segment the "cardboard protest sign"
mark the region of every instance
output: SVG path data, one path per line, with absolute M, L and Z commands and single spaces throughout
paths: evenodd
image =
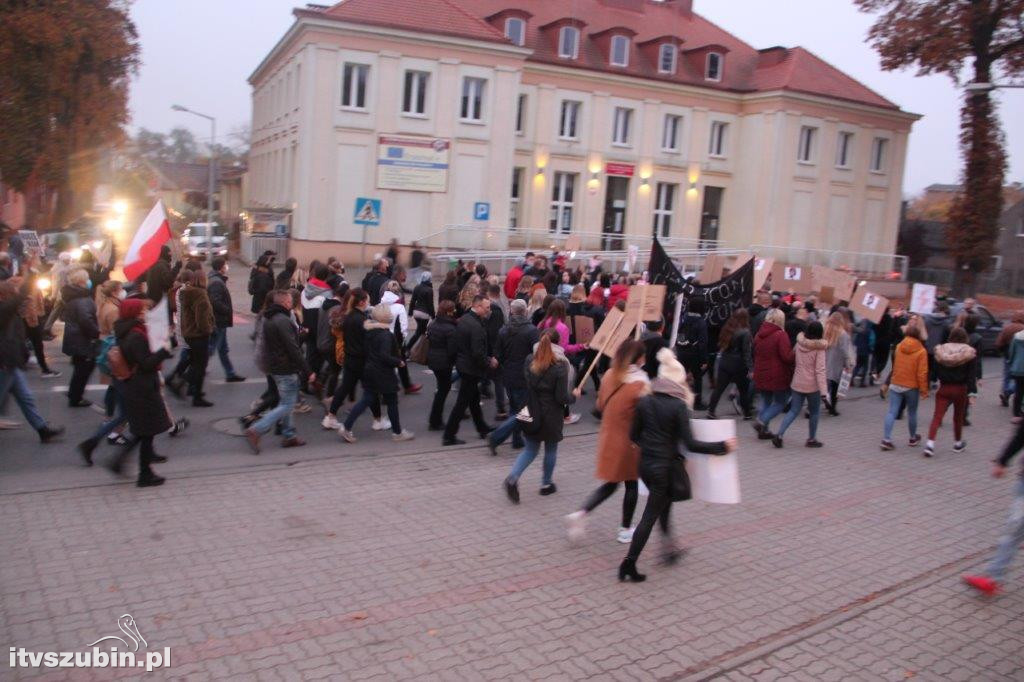
M 43 252 L 42 246 L 37 232 L 33 230 L 19 230 L 18 234 L 24 246 L 25 253 L 34 253 L 39 254 Z
M 648 285 L 638 285 L 630 287 L 626 310 L 626 314 L 629 319 L 639 321 L 662 320 L 666 293 L 666 285 L 650 284 Z
M 810 269 L 801 265 L 775 263 L 771 269 L 772 290 L 785 292 L 792 291 L 798 294 L 808 293 L 810 285 Z
M 608 313 L 604 321 L 595 333 L 590 343 L 590 348 L 602 352 L 609 357 L 613 357 L 621 344 L 628 339 L 637 323 L 634 317 L 631 324 L 628 316 L 614 306 Z
M 810 291 L 821 292 L 824 287 L 831 287 L 834 294 L 834 301 L 850 301 L 856 285 L 856 277 L 849 273 L 841 272 L 825 266 L 813 265 L 811 271 Z
M 920 314 L 929 314 L 933 313 L 937 295 L 937 287 L 933 285 L 914 283 L 912 289 L 910 312 Z
M 880 321 L 885 311 L 889 305 L 889 299 L 866 288 L 857 291 L 849 308 L 859 317 L 865 318 L 876 324 Z
M 572 317 L 572 323 L 575 335 L 575 343 L 580 344 L 590 344 L 595 334 L 593 318 L 583 315 L 577 315 Z
M 774 263 L 774 258 L 767 258 L 755 257 L 754 262 L 754 280 L 753 285 L 755 291 L 759 291 L 765 284 L 772 270 Z
M 564 251 L 572 253 L 581 250 L 582 241 L 581 236 L 577 234 L 571 234 L 566 240 L 564 247 Z
M 831 304 L 836 303 L 835 292 L 834 288 L 830 286 L 822 286 L 818 294 L 818 302 L 824 304 Z
M 690 479 L 693 499 L 711 503 L 730 504 L 738 504 L 741 500 L 737 453 L 733 452 L 726 455 L 705 455 L 687 452 L 685 466 Z M 704 419 L 694 419 L 690 422 L 694 438 L 708 442 L 714 442 L 736 437 L 735 421 L 731 419 L 708 420 Z
M 707 283 L 719 280 L 722 276 L 725 269 L 728 264 L 726 257 L 715 254 L 710 254 L 705 257 L 698 275 L 698 281 L 702 283 Z

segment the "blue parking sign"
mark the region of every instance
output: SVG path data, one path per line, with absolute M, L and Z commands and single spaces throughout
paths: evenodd
M 476 202 L 474 205 L 474 219 L 484 221 L 489 220 L 490 208 L 489 202 Z

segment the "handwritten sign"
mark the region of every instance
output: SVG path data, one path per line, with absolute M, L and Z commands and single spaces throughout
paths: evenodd
M 810 287 L 811 291 L 822 292 L 824 287 L 832 287 L 835 301 L 851 301 L 856 283 L 856 277 L 851 274 L 835 270 L 826 266 L 814 265 L 811 270 L 811 280 Z
M 638 285 L 630 287 L 626 310 L 627 318 L 631 320 L 648 321 L 662 319 L 667 287 L 663 285 L 653 284 L 649 285 Z
M 754 262 L 754 290 L 758 291 L 763 288 L 771 272 L 774 265 L 774 258 L 767 258 L 755 257 Z
M 595 336 L 594 322 L 593 318 L 585 315 L 577 315 L 572 317 L 572 322 L 575 335 L 575 343 L 589 345 Z
M 910 309 L 912 313 L 923 314 L 929 314 L 933 313 L 937 294 L 937 287 L 934 285 L 914 283 L 912 288 L 911 303 Z

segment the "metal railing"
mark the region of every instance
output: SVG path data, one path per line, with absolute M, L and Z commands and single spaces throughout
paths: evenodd
M 282 262 L 287 258 L 289 238 L 285 236 L 281 236 L 255 233 L 240 233 L 239 258 L 248 265 L 252 265 L 267 250 L 274 251 L 277 255 L 277 261 Z
M 649 249 L 651 236 L 586 232 L 560 233 L 541 228 L 493 228 L 470 224 L 453 224 L 435 232 L 423 236 L 417 242 L 422 247 L 450 252 L 461 251 L 506 250 L 539 251 L 563 250 L 570 239 L 578 240 L 579 250 L 596 251 L 611 251 L 626 250 L 631 246 Z M 667 248 L 712 249 L 718 246 L 717 241 L 692 238 L 667 238 L 660 241 Z

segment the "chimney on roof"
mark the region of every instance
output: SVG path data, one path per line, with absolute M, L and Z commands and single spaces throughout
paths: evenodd
M 777 46 L 759 50 L 758 68 L 764 68 L 773 67 L 783 62 L 789 55 L 789 49 L 782 46 Z
M 668 5 L 674 7 L 679 14 L 688 17 L 692 15 L 693 9 L 693 0 L 647 0 L 647 3 L 659 5 Z

